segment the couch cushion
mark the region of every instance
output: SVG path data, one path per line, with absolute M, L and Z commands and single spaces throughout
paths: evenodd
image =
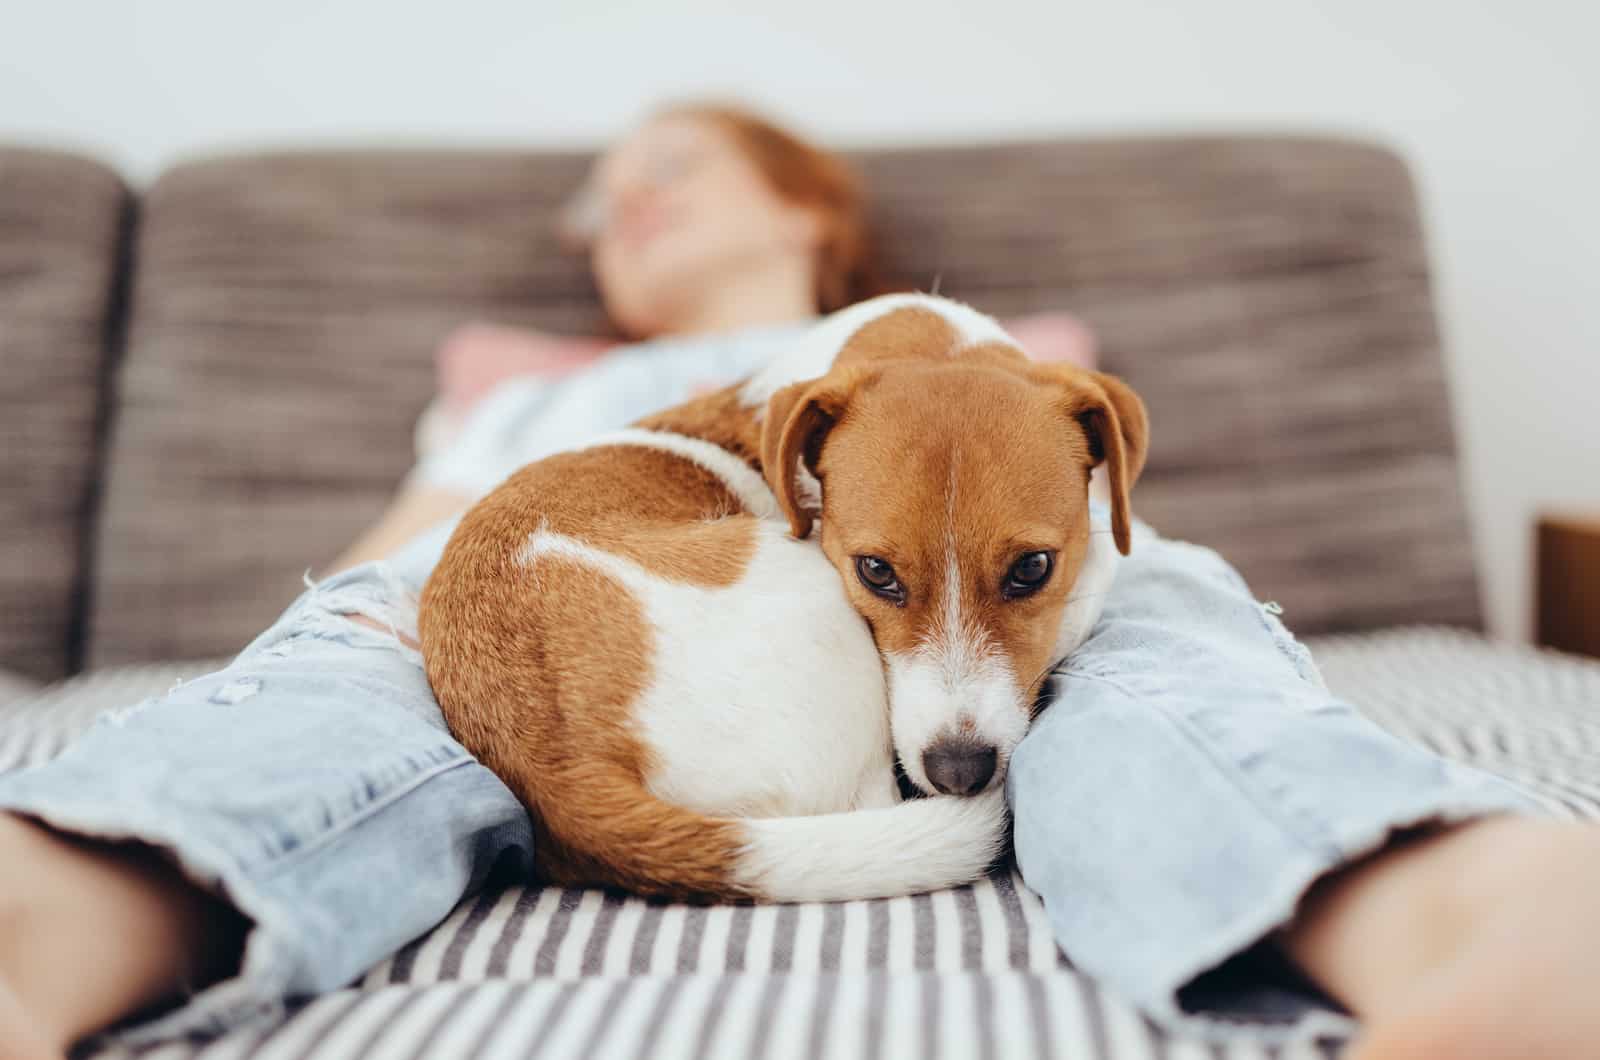
M 470 317 L 585 331 L 603 324 L 582 264 L 558 252 L 550 225 L 585 164 L 577 157 L 427 154 L 277 156 L 208 162 L 178 168 L 159 179 L 147 194 L 138 247 L 139 268 L 98 552 L 100 568 L 92 622 L 95 664 L 221 654 L 238 649 L 301 589 L 301 573 L 333 558 L 380 510 L 411 461 L 413 424 L 430 395 L 433 347 L 448 330 Z
M 60 153 L 0 148 L 0 666 L 40 679 L 58 678 L 73 666 L 80 648 L 85 534 L 97 472 L 97 429 L 125 227 L 131 216 L 131 199 L 120 178 L 99 163 Z
M 1108 368 L 1125 374 L 1151 404 L 1155 448 L 1135 505 L 1166 532 L 1219 547 L 1304 633 L 1416 620 L 1476 625 L 1479 614 L 1417 213 L 1405 167 L 1385 151 L 1354 143 L 1271 138 L 1072 142 L 871 152 L 860 156 L 877 202 L 891 273 L 1006 314 L 1069 306 L 1100 330 Z M 298 591 L 301 572 L 330 558 L 378 513 L 410 460 L 412 423 L 429 396 L 432 348 L 452 326 L 470 317 L 581 332 L 604 327 L 583 262 L 557 249 L 554 218 L 585 165 L 581 156 L 496 153 L 325 153 L 220 159 L 176 168 L 151 188 L 139 245 L 140 268 L 101 536 L 93 627 L 95 663 L 216 654 L 237 649 Z

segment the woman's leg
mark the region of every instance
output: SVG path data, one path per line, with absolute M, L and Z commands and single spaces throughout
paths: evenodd
M 504 852 L 532 850 L 527 814 L 510 792 L 449 736 L 413 647 L 415 582 L 403 582 L 388 564 L 370 564 L 328 579 L 309 591 L 223 671 L 189 682 L 154 700 L 107 715 L 53 762 L 0 777 L 0 853 L 27 857 L 0 870 L 0 1056 L 5 1056 L 6 1008 L 21 1005 L 54 1021 L 35 1036 L 56 1047 L 150 1002 L 169 1007 L 126 1033 L 132 1041 L 216 1030 L 281 1011 L 285 998 L 332 990 L 439 921 Z
M 185 984 L 205 986 L 237 970 L 247 923 L 231 906 L 187 881 L 178 869 L 148 846 L 92 842 L 57 833 L 27 818 L 0 813 L 0 1055 L 57 1055 L 76 1039 L 129 1013 L 176 997 Z
M 1456 928 L 1422 901 L 1437 873 L 1397 871 L 1435 858 L 1467 849 L 1450 836 L 1486 834 L 1490 821 L 1439 834 L 1440 825 L 1532 812 L 1532 802 L 1513 786 L 1394 739 L 1326 691 L 1311 660 L 1268 607 L 1257 604 L 1238 575 L 1210 550 L 1164 540 L 1141 527 L 1092 636 L 1061 670 L 1056 695 L 1015 754 L 1008 777 L 1018 861 L 1026 880 L 1043 896 L 1058 939 L 1074 962 L 1158 1018 L 1178 1023 L 1191 1014 L 1293 1015 L 1311 1009 L 1315 993 L 1291 990 L 1293 975 L 1260 974 L 1281 951 L 1256 944 L 1295 938 L 1295 912 L 1315 883 L 1383 849 L 1368 880 L 1393 881 L 1402 898 L 1381 918 L 1378 905 L 1358 900 L 1332 913 L 1333 937 L 1353 930 L 1366 941 L 1359 909 L 1389 933 L 1382 951 L 1401 961 L 1427 959 L 1433 934 Z M 1367 991 L 1334 959 L 1325 934 L 1288 950 L 1321 985 L 1363 1014 Z M 1397 833 L 1431 829 L 1437 836 L 1408 848 L 1387 845 Z M 1546 828 L 1543 822 L 1516 820 L 1517 827 Z
M 1594 940 L 1600 936 L 1600 830 L 1591 825 L 1501 817 L 1466 824 L 1439 834 L 1395 845 L 1318 883 L 1285 934 L 1284 946 L 1298 964 L 1358 1014 L 1365 1025 L 1352 1060 L 1520 1060 L 1525 1057 L 1587 1059 L 1600 1053 L 1600 1008 L 1595 1007 L 1593 986 L 1600 971 Z

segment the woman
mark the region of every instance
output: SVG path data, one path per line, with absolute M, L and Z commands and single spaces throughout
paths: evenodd
M 0 1057 L 56 1056 L 74 1040 L 147 1009 L 143 1037 L 214 1031 L 275 1010 L 284 997 L 333 989 L 442 918 L 502 855 L 525 858 L 533 840 L 523 807 L 447 734 L 416 657 L 410 600 L 443 543 L 438 527 L 519 462 L 672 401 L 702 379 L 748 371 L 807 319 L 871 292 L 855 185 L 839 162 L 736 110 L 682 107 L 656 116 L 604 155 L 593 178 L 593 268 L 608 309 L 624 332 L 657 341 L 615 353 L 534 399 L 487 397 L 449 447 L 423 463 L 385 519 L 226 669 L 106 718 L 55 762 L 0 779 Z M 1515 790 L 1391 739 L 1326 694 L 1308 657 L 1217 556 L 1143 530 L 1091 639 L 1063 670 L 1060 695 L 1016 753 L 1008 780 L 1019 862 L 1075 962 L 1161 1018 L 1179 1021 L 1187 1008 L 1246 999 L 1255 957 L 1284 958 L 1368 1023 L 1363 1057 L 1587 1056 L 1600 1032 L 1583 987 L 1597 960 L 1583 943 L 1600 921 L 1600 845 L 1592 828 L 1532 821 Z M 630 391 L 593 382 L 608 371 L 646 382 Z

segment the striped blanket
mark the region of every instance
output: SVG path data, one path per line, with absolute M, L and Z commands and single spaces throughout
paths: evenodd
M 1242 1028 L 1234 1040 L 1205 1042 L 1166 1035 L 1074 970 L 1054 945 L 1041 904 L 1008 869 L 972 887 L 897 899 L 818 905 L 689 907 L 578 889 L 530 887 L 505 877 L 466 899 L 439 927 L 383 961 L 345 990 L 300 1004 L 278 1024 L 244 1030 L 209 1043 L 177 1042 L 142 1050 L 149 1057 L 386 1058 L 498 1056 L 581 1057 L 1058 1057 L 1079 1060 L 1298 1058 L 1337 1056 L 1338 1042 L 1308 1038 L 1289 1045 L 1263 1045 Z M 1311 641 L 1330 686 L 1392 731 L 1451 757 L 1499 773 L 1529 789 L 1555 817 L 1600 817 L 1600 663 L 1494 643 L 1456 630 L 1413 628 Z M 159 691 L 198 670 L 192 665 L 129 668 L 81 677 L 0 707 L 0 770 L 52 756 L 100 711 Z M 95 1060 L 132 1054 L 105 1047 Z

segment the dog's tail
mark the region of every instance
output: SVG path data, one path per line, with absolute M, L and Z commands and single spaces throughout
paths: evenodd
M 535 854 L 555 883 L 606 882 L 638 893 L 705 900 L 750 898 L 778 902 L 850 900 L 928 891 L 969 882 L 984 873 L 1003 850 L 1008 818 L 1000 790 L 973 797 L 942 796 L 911 800 L 886 807 L 820 815 L 772 818 L 722 818 L 699 814 L 659 799 L 623 769 L 591 766 L 587 784 L 571 776 L 560 787 L 566 798 L 541 801 L 533 815 L 546 850 Z
M 910 800 L 886 807 L 823 815 L 744 820 L 740 822 L 747 839 L 737 863 L 741 876 L 761 897 L 774 901 L 838 901 L 921 892 L 967 883 L 983 874 L 1003 851 L 1008 818 L 1003 793 L 998 789 L 973 797 L 941 796 Z

